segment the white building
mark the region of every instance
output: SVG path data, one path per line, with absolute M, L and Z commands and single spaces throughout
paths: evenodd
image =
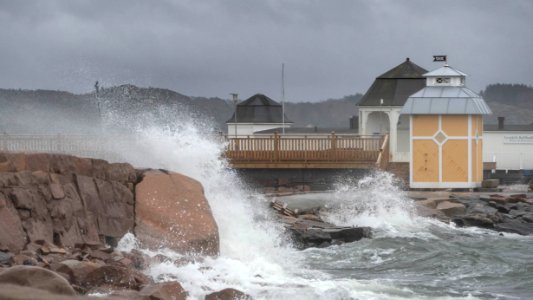
M 485 143 L 484 148 L 483 158 L 485 162 L 495 162 L 497 170 L 533 170 L 533 124 L 525 125 L 509 125 L 504 123 L 504 117 L 498 117 L 499 124 L 486 124 L 484 127 L 484 139 Z
M 287 128 L 291 126 L 293 122 L 289 120 L 283 113 L 283 109 L 281 104 L 262 94 L 256 94 L 237 105 L 236 110 L 231 118 L 226 123 L 228 127 L 228 136 L 240 136 L 253 135 L 255 132 L 279 128 L 281 133 L 283 127 Z
M 442 85 L 464 86 L 464 76 L 443 76 L 447 74 L 432 74 L 423 68 L 406 59 L 406 61 L 381 75 L 377 78 L 359 102 L 359 134 L 368 135 L 389 133 L 391 157 L 391 162 L 410 162 L 410 128 L 408 115 L 399 115 L 408 98 L 426 86 L 426 79 L 423 75 L 432 75 L 429 84 L 437 86 Z M 525 125 L 508 125 L 503 123 L 503 118 L 500 118 L 500 124 L 484 124 L 483 135 L 483 162 L 496 162 L 496 170 L 533 170 L 533 124 Z M 449 82 L 439 82 L 435 80 L 450 77 Z
M 425 87 L 425 83 L 426 79 L 422 75 L 428 72 L 428 71 L 412 62 L 407 58 L 404 62 L 381 75 L 377 77 L 372 85 L 361 99 L 359 103 L 359 134 L 364 135 L 384 134 L 389 132 L 390 142 L 391 161 L 398 162 L 408 162 L 410 149 L 409 142 L 409 116 L 405 115 L 400 116 L 400 113 L 408 97 L 421 89 Z

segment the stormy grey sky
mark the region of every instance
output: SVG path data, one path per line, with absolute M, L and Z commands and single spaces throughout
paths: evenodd
M 222 1 L 178 0 L 174 1 L 96 0 L 90 1 L 60 0 L 36 1 L 0 0 L 0 88 L 46 89 L 65 90 L 78 93 L 90 91 L 96 79 L 106 86 L 128 84 L 169 88 L 187 95 L 229 97 L 229 92 L 238 92 L 243 99 L 259 91 L 279 100 L 281 93 L 281 62 L 286 63 L 286 97 L 288 101 L 313 101 L 365 92 L 375 77 L 410 57 L 412 61 L 429 70 L 441 66 L 432 62 L 432 54 L 447 54 L 451 65 L 469 74 L 467 85 L 475 91 L 483 89 L 487 84 L 500 82 L 533 84 L 533 0 L 494 0 L 450 1 L 410 0 L 321 1 L 305 0 L 228 0 Z

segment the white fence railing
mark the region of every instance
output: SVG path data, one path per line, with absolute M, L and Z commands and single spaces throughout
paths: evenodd
M 121 158 L 117 150 L 121 148 L 121 143 L 124 147 L 127 143 L 132 141 L 121 137 L 110 137 L 79 135 L 18 135 L 0 134 L 0 151 L 7 152 L 51 153 L 66 154 L 87 157 L 105 159 L 109 161 L 120 161 Z

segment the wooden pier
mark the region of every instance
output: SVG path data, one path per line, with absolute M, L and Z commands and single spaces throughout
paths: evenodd
M 338 135 L 334 133 L 328 135 L 281 135 L 277 134 L 266 136 L 227 137 L 227 146 L 225 154 L 232 168 L 239 169 L 366 169 L 376 168 L 385 169 L 389 160 L 389 144 L 388 135 L 381 136 L 377 135 L 368 136 L 354 135 Z

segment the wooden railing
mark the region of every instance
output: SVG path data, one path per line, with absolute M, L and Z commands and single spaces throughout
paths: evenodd
M 388 134 L 384 136 L 384 137 L 382 146 L 381 146 L 378 158 L 376 162 L 376 168 L 382 170 L 386 170 L 388 165 L 390 156 L 389 145 L 389 136 Z
M 346 164 L 357 165 L 375 164 L 380 154 L 386 150 L 382 149 L 384 136 L 337 135 L 333 133 L 329 135 L 303 135 L 295 136 L 275 134 L 268 136 L 231 137 L 227 139 L 228 144 L 225 154 L 230 163 L 237 167 L 241 166 L 252 167 L 254 162 L 264 167 L 266 163 L 282 165 L 287 167 L 290 163 L 294 167 L 308 167 L 319 164 L 325 167 Z

